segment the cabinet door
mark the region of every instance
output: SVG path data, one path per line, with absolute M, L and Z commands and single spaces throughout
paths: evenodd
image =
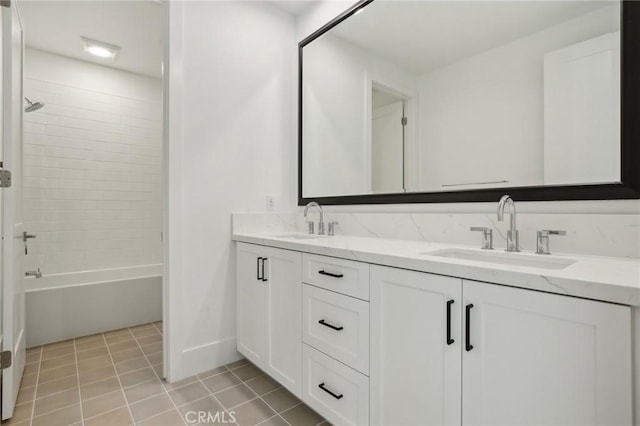
M 370 412 L 371 425 L 436 425 L 461 424 L 461 302 L 462 280 L 448 277 L 371 265 L 370 318 L 371 341 L 370 360 Z M 450 337 L 447 332 L 447 314 L 450 309 Z
M 301 262 L 302 256 L 300 252 L 271 248 L 265 248 L 266 261 L 265 265 L 266 293 L 266 351 L 267 349 L 265 371 L 298 397 L 301 397 L 302 383 L 302 286 L 301 282 L 302 272 Z
M 264 247 L 242 243 L 237 243 L 237 349 L 248 359 L 260 368 L 264 368 L 265 344 L 265 298 L 267 283 L 259 279 L 260 258 L 264 257 Z
M 469 341 L 464 343 L 463 364 L 463 425 L 631 425 L 631 336 L 629 307 L 489 284 L 464 281 L 463 290 L 465 308 L 471 304 L 470 313 Z

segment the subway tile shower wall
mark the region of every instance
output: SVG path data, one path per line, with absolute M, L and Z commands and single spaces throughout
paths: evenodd
M 161 81 L 149 77 L 145 88 L 122 95 L 122 87 L 147 78 L 116 70 L 97 70 L 97 66 L 38 52 L 27 53 L 24 95 L 46 104 L 43 109 L 24 115 L 24 206 L 25 230 L 39 236 L 29 242 L 26 269 L 41 268 L 44 274 L 53 274 L 154 264 L 162 262 L 161 234 L 162 224 L 161 180 Z M 77 86 L 70 84 L 61 72 L 66 67 L 84 67 L 83 72 L 99 71 L 102 80 L 98 88 L 91 87 L 91 78 L 86 79 Z M 40 74 L 33 78 L 30 72 L 30 56 L 38 55 L 38 61 L 51 60 L 57 62 L 50 77 Z M 119 90 L 108 91 L 104 76 Z M 121 85 L 117 79 L 129 80 Z

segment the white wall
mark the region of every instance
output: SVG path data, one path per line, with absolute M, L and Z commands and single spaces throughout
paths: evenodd
M 292 209 L 293 190 L 290 149 L 295 133 L 294 83 L 296 46 L 293 17 L 265 2 L 170 2 L 169 89 L 168 201 L 168 250 L 169 304 L 168 311 L 170 351 L 168 376 L 170 380 L 176 380 L 236 359 L 235 292 L 235 253 L 231 238 L 231 212 L 239 210 L 263 210 L 267 193 L 275 195 L 276 209 Z
M 86 271 L 128 267 L 131 271 L 130 277 L 137 276 L 136 267 L 162 263 L 162 246 L 160 238 L 163 216 L 161 200 L 161 117 L 162 96 L 160 80 L 71 59 L 28 48 L 25 59 L 25 96 L 32 100 L 44 102 L 45 108 L 24 115 L 24 205 L 26 230 L 39 236 L 28 243 L 27 270 L 41 268 L 43 274 L 70 274 Z M 33 280 L 31 288 L 39 283 Z

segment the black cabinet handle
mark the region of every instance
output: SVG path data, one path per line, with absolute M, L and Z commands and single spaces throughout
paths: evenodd
M 336 274 L 324 271 L 325 270 L 320 270 L 319 272 L 318 270 L 318 274 L 324 275 L 336 278 L 341 278 L 345 275 L 341 274 Z
M 260 262 L 263 258 L 262 257 L 258 257 L 257 260 L 257 270 L 256 272 L 257 280 L 262 280 L 261 276 L 260 275 Z
M 330 390 L 326 388 L 324 383 L 320 383 L 322 384 L 319 384 L 319 388 L 326 392 L 332 396 L 336 399 L 340 399 L 345 395 L 341 394 L 336 394 Z
M 262 273 L 262 278 L 261 278 L 263 282 L 267 282 L 268 280 L 265 276 L 265 262 L 269 259 L 265 257 L 266 258 L 262 258 L 262 269 L 261 267 Z
M 470 304 L 466 305 L 466 344 L 465 342 L 466 348 L 465 346 L 466 351 L 470 351 L 474 348 L 472 344 L 471 346 L 470 339 L 470 314 L 471 310 L 474 306 L 473 304 Z
M 326 320 L 322 319 L 318 321 L 318 323 L 334 330 L 339 331 L 343 330 L 345 328 L 342 326 L 335 326 L 324 321 Z
M 455 340 L 451 338 L 451 306 L 454 302 L 453 298 L 452 300 L 447 301 L 446 325 L 447 341 L 447 345 L 452 345 L 455 341 Z

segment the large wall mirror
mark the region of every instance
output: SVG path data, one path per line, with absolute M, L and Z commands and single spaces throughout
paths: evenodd
M 640 198 L 639 157 L 640 1 L 401 1 L 367 0 L 357 4 L 300 43 L 299 120 L 299 204 L 313 199 L 328 204 L 493 201 L 506 191 L 519 200 L 554 200 Z

